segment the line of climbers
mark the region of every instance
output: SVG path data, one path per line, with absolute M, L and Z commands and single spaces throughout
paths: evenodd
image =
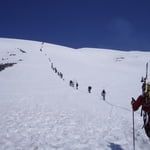
M 51 62 L 51 68 L 54 72 L 55 73 L 62 79 L 64 80 L 63 75 L 63 73 L 59 71 L 58 70 L 56 67 L 55 68 L 53 64 L 50 59 L 49 57 L 49 61 Z
M 58 70 L 55 66 L 54 68 L 54 65 L 50 58 L 49 57 L 49 61 L 51 64 L 51 68 L 54 72 L 55 73 L 62 79 L 64 80 L 63 75 L 63 73 L 59 71 Z M 79 85 L 77 81 L 75 81 L 75 84 L 73 80 L 70 80 L 69 82 L 69 86 L 74 88 L 74 86 L 76 90 L 77 89 L 78 91 Z M 101 95 L 103 99 L 104 100 L 105 100 L 106 92 L 104 89 L 101 91 Z M 88 93 L 91 93 L 92 89 L 92 86 L 88 86 Z M 42 53 L 43 49 L 44 41 L 43 43 L 42 41 L 40 50 Z
M 54 67 L 53 63 L 49 57 L 48 59 L 51 64 L 51 68 L 54 72 L 55 73 L 62 79 L 64 80 L 62 72 L 58 71 L 59 70 L 55 67 Z M 44 41 L 43 43 L 42 41 L 40 51 L 43 52 Z M 47 54 L 44 55 L 47 56 Z
M 78 89 L 79 85 L 77 81 L 76 80 L 74 84 L 74 81 L 70 80 L 69 82 L 69 86 L 74 88 L 75 86 L 75 89 Z M 106 92 L 104 89 L 101 91 L 101 95 L 103 99 L 104 100 L 105 100 Z M 88 93 L 91 93 L 92 89 L 92 86 L 88 86 Z
M 55 67 L 54 67 L 53 63 L 49 57 L 48 59 L 51 64 L 51 68 L 54 72 L 55 73 L 62 79 L 64 80 L 62 72 L 58 71 L 59 70 Z M 43 50 L 44 42 L 42 42 L 41 45 L 40 51 L 42 52 Z M 47 56 L 47 54 L 44 55 Z
M 58 71 L 59 70 L 55 67 L 54 66 L 50 58 L 49 57 L 49 61 L 51 64 L 51 68 L 56 74 L 57 72 L 57 74 L 60 78 L 64 80 L 63 75 L 62 73 Z M 70 80 L 69 82 L 69 86 L 74 88 L 78 90 L 79 86 L 79 83 L 76 81 Z M 101 91 L 101 95 L 103 99 L 104 100 L 105 100 L 106 92 L 104 89 Z M 92 89 L 92 86 L 88 86 L 88 93 L 91 93 Z

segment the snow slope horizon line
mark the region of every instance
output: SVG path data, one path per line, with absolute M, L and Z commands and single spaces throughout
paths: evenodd
M 13 42 L 12 41 L 16 42 L 14 41 L 20 42 L 35 43 L 43 43 L 54 46 L 57 46 L 69 49 L 78 50 L 102 50 L 107 51 L 105 50 L 110 51 L 115 51 L 119 52 L 117 51 L 124 52 L 148 52 L 149 54 L 150 51 L 136 50 L 130 50 L 126 51 L 128 50 L 125 50 L 121 49 L 123 50 L 113 49 L 99 48 L 85 47 L 81 48 L 77 48 L 77 49 L 62 45 L 54 44 L 55 43 L 50 43 L 42 41 L 31 40 L 25 39 L 10 38 L 6 38 L 0 37 L 0 43 L 2 41 L 6 41 L 11 42 L 9 41 Z

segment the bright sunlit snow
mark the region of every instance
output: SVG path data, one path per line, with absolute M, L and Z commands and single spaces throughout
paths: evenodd
M 127 52 L 111 50 L 85 48 L 77 50 L 56 45 L 40 42 L 0 38 L 0 64 L 5 64 L 16 63 L 11 66 L 7 67 L 0 72 L 0 150 L 133 150 L 132 120 L 131 97 L 137 98 L 138 95 L 141 94 L 141 77 L 145 75 L 145 64 L 149 62 L 150 52 L 141 52 L 135 51 Z M 136 150 L 149 150 L 150 142 L 144 132 L 142 118 L 138 110 L 135 114 L 135 138 Z M 69 80 L 79 84 L 78 89 L 69 86 Z M 106 100 L 102 100 L 101 92 L 104 88 L 106 91 Z M 92 86 L 91 93 L 88 93 L 88 86 Z

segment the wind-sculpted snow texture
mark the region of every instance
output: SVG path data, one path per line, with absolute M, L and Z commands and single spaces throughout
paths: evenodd
M 126 52 L 110 50 L 86 48 L 77 50 L 56 45 L 40 42 L 0 38 L 0 64 L 4 64 L 15 63 L 15 65 L 6 68 L 0 72 L 0 150 L 133 150 L 132 129 L 132 112 L 130 104 L 131 97 L 137 97 L 141 92 L 141 76 L 145 76 L 145 63 L 149 62 L 150 52 Z M 139 110 L 135 114 L 135 136 L 136 150 L 149 150 L 150 143 L 142 128 L 143 123 Z M 101 96 L 102 89 L 106 89 L 106 99 L 104 102 Z M 69 80 L 79 84 L 78 88 L 69 86 Z M 92 86 L 91 93 L 88 93 L 88 86 Z

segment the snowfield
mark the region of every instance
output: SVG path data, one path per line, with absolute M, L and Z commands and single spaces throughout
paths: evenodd
M 137 98 L 138 95 L 141 94 L 141 77 L 145 75 L 145 64 L 150 61 L 150 52 L 131 51 L 129 52 L 90 48 L 74 49 L 47 43 L 32 41 L 0 38 L 0 64 L 16 63 L 12 66 L 7 67 L 0 72 L 0 150 L 133 150 L 132 120 L 131 97 Z M 135 142 L 136 150 L 150 150 L 150 142 L 144 133 L 142 117 L 140 117 L 140 110 L 135 113 Z M 78 89 L 69 86 L 69 80 L 80 83 Z M 102 100 L 101 92 L 104 88 L 106 91 L 106 100 Z M 88 86 L 92 86 L 92 91 L 88 94 Z M 61 72 L 63 76 L 59 76 Z

